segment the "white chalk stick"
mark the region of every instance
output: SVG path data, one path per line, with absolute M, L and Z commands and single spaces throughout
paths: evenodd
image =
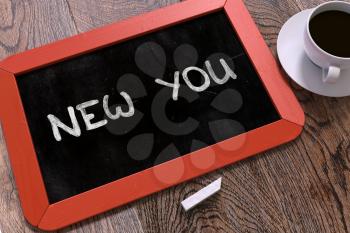
M 221 182 L 222 178 L 220 176 L 220 178 L 216 180 L 197 192 L 189 197 L 182 201 L 181 204 L 185 210 L 186 211 L 187 211 L 194 207 L 213 195 L 221 189 Z

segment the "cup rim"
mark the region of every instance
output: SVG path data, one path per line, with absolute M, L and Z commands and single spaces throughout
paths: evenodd
M 333 1 L 325 2 L 313 8 L 311 12 L 308 17 L 306 28 L 307 33 L 309 38 L 310 38 L 311 43 L 321 51 L 327 55 L 333 58 L 349 61 L 347 60 L 350 60 L 350 57 L 342 57 L 334 55 L 326 51 L 319 46 L 314 40 L 311 35 L 309 28 L 309 24 L 311 20 L 311 19 L 314 15 L 315 11 L 322 7 L 323 7 L 326 5 L 337 4 L 339 3 L 347 5 L 350 7 L 350 3 L 349 2 L 341 1 L 335 0 L 337 1 Z

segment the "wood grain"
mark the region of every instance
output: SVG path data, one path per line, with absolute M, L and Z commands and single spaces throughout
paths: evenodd
M 43 45 L 44 44 L 73 35 L 77 33 L 69 11 L 69 8 L 65 0 L 45 1 L 35 0 L 27 1 L 23 0 L 23 1 L 18 0 L 14 1 L 2 0 L 0 2 L 0 57 L 1 59 L 12 54 Z
M 67 0 L 74 18 L 78 32 L 82 32 L 87 31 L 100 26 L 104 25 L 133 16 L 150 11 L 151 10 L 169 5 L 173 3 L 179 2 L 179 0 L 141 0 L 137 1 L 135 0 L 131 1 L 123 0 L 104 0 L 100 1 L 90 0 Z
M 349 188 L 350 176 L 350 98 L 329 98 L 317 96 L 302 89 L 296 84 L 289 81 L 303 107 L 306 114 L 306 125 L 303 133 L 296 141 L 183 184 L 177 186 L 70 227 L 62 232 L 283 232 L 339 232 L 350 233 L 350 192 Z M 65 37 L 163 6 L 176 2 L 176 0 L 145 0 L 141 1 L 113 0 L 95 1 L 91 0 L 43 1 L 12 1 L 0 0 L 0 58 Z M 322 2 L 321 0 L 288 0 L 284 1 L 270 0 L 244 0 L 272 52 L 276 55 L 276 42 L 278 33 L 285 20 L 301 10 L 313 7 Z M 22 217 L 14 182 L 12 177 L 4 139 L 0 136 L 0 229 L 4 232 L 35 232 Z M 180 205 L 180 201 L 220 176 L 224 177 L 222 191 L 203 204 L 188 212 L 184 212 Z

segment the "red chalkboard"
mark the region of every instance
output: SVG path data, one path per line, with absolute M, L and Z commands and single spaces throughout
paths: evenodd
M 62 227 L 150 194 L 250 156 L 293 139 L 301 132 L 304 121 L 303 112 L 281 75 L 277 64 L 250 17 L 242 2 L 235 0 L 190 0 L 133 18 L 10 57 L 0 63 L 0 116 L 24 213 L 30 223 L 42 229 L 51 230 Z

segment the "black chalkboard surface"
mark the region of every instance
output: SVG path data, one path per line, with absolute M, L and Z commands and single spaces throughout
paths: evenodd
M 273 104 L 224 11 L 219 11 L 120 43 L 17 76 L 16 79 L 50 204 L 57 202 L 135 173 L 209 145 L 277 121 L 280 117 Z M 60 137 L 54 136 L 49 114 L 71 128 L 73 122 L 68 110 L 71 105 L 81 132 L 79 136 L 70 134 L 58 127 Z M 120 117 L 114 120 L 110 119 L 103 108 L 104 96 L 108 96 L 108 104 L 111 114 L 115 115 L 118 105 L 125 114 L 130 108 L 121 92 L 127 93 L 131 98 L 134 112 L 130 117 Z M 213 81 L 205 61 L 209 62 L 217 77 L 221 77 L 226 73 L 220 59 L 224 60 L 230 70 L 234 71 L 235 77 L 231 77 L 222 84 Z M 86 131 L 86 124 L 77 105 L 91 101 L 85 106 L 86 114 L 95 114 L 90 123 L 100 122 L 101 126 Z M 188 67 L 198 67 L 208 75 L 211 84 L 205 82 L 204 74 L 197 69 L 187 72 L 187 83 L 181 74 Z M 175 101 L 176 88 L 164 86 L 159 80 L 172 84 L 179 70 L 179 89 Z M 206 87 L 205 90 L 193 90 L 198 86 Z

